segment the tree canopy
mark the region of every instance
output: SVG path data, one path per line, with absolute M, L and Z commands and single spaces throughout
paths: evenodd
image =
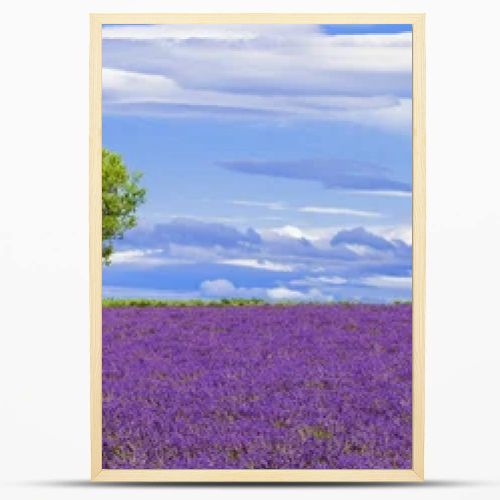
M 121 239 L 126 231 L 136 226 L 137 222 L 136 211 L 138 206 L 145 201 L 146 190 L 139 185 L 142 174 L 138 172 L 130 173 L 119 154 L 103 149 L 102 154 L 102 254 L 103 262 L 108 266 L 111 262 L 111 256 L 113 252 L 113 240 Z

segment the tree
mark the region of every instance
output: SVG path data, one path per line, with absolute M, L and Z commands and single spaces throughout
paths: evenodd
M 103 262 L 108 266 L 111 262 L 111 255 L 113 251 L 112 241 L 123 238 L 125 231 L 136 226 L 137 222 L 136 213 L 137 207 L 144 202 L 146 191 L 138 185 L 142 175 L 141 173 L 130 173 L 119 154 L 103 149 L 102 154 L 102 254 Z

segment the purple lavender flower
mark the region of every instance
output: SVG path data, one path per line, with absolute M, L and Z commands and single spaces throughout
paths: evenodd
M 110 469 L 182 469 L 199 468 L 246 469 L 250 468 L 293 469 L 411 469 L 412 440 L 412 313 L 411 304 L 393 305 L 292 305 L 288 306 L 103 308 L 103 467 Z

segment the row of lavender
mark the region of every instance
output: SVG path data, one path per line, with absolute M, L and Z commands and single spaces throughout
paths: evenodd
M 288 306 L 116 308 L 103 308 L 103 468 L 411 468 L 411 316 L 411 305 L 360 305 L 292 305 Z

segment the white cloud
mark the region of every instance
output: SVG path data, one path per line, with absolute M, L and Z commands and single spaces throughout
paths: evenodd
M 354 190 L 348 192 L 352 194 L 367 195 L 383 196 L 390 197 L 412 197 L 412 192 L 402 191 L 379 190 Z
M 378 287 L 389 288 L 406 289 L 412 287 L 412 277 L 388 276 L 370 276 L 362 280 L 362 283 L 369 286 Z
M 307 276 L 303 278 L 291 281 L 290 284 L 296 286 L 322 287 L 323 286 L 334 286 L 343 285 L 347 283 L 347 279 L 337 276 Z
M 374 249 L 368 246 L 360 244 L 345 244 L 345 247 L 352 251 L 356 254 L 360 256 L 367 256 L 372 255 L 377 253 L 377 250 Z
M 232 200 L 231 203 L 235 205 L 251 207 L 255 207 L 266 208 L 270 210 L 286 210 L 286 205 L 280 202 L 261 202 L 257 201 L 239 200 Z
M 284 300 L 301 300 L 305 296 L 301 292 L 289 289 L 285 287 L 279 287 L 268 290 L 267 295 L 273 300 L 279 301 Z
M 318 25 L 189 25 L 111 26 L 103 28 L 103 73 L 104 107 L 105 112 L 183 116 L 204 115 L 237 118 L 254 118 L 264 115 L 271 119 L 302 119 L 341 120 L 387 128 L 405 133 L 411 132 L 411 76 L 412 55 L 411 33 L 381 34 L 358 34 L 330 36 L 322 32 Z
M 411 223 L 406 225 L 386 226 L 375 226 L 367 228 L 374 233 L 383 237 L 389 240 L 400 240 L 404 242 L 409 245 L 413 244 L 412 243 L 412 227 Z
M 270 271 L 283 272 L 290 272 L 294 269 L 291 265 L 274 262 L 264 259 L 260 260 L 254 259 L 226 259 L 224 260 L 220 260 L 219 263 L 229 265 L 235 266 L 248 267 L 256 269 L 261 269 Z
M 349 34 L 330 36 L 322 32 L 317 25 L 277 24 L 229 25 L 191 25 L 176 25 L 122 26 L 116 25 L 103 28 L 103 40 L 125 40 L 137 42 L 146 41 L 155 43 L 152 47 L 165 50 L 172 49 L 174 57 L 181 53 L 194 59 L 200 52 L 217 63 L 216 68 L 227 67 L 235 63 L 236 55 L 241 54 L 244 63 L 249 62 L 251 56 L 256 60 L 252 71 L 268 69 L 274 65 L 277 71 L 289 69 L 292 64 L 291 55 L 312 70 L 329 68 L 342 69 L 352 69 L 363 72 L 372 69 L 379 71 L 411 71 L 411 62 L 412 36 L 410 32 L 390 34 Z M 217 60 L 217 55 L 223 53 L 229 60 L 223 61 Z M 235 73 L 241 67 L 248 69 L 240 62 L 237 68 L 232 69 Z M 208 48 L 212 54 L 205 54 Z
M 311 289 L 306 292 L 302 292 L 284 287 L 278 287 L 267 290 L 267 295 L 270 300 L 275 301 L 312 301 L 323 302 L 332 301 L 333 297 L 324 294 L 318 289 Z
M 284 238 L 297 239 L 295 240 L 305 239 L 313 243 L 320 248 L 329 248 L 331 239 L 334 234 L 343 228 L 342 226 L 332 226 L 300 227 L 293 225 L 287 225 L 275 227 L 259 229 L 259 232 L 264 239 L 269 241 L 273 241 L 277 239 Z
M 338 120 L 375 125 L 379 124 L 396 129 L 406 126 L 411 115 L 411 108 L 404 104 L 405 99 L 398 99 L 385 96 L 352 96 L 339 95 L 329 96 L 271 95 L 237 92 L 185 88 L 173 79 L 168 77 L 107 68 L 103 68 L 102 73 L 105 111 L 149 115 L 184 116 L 214 114 L 225 117 L 254 118 L 268 113 L 268 118 L 298 117 L 321 120 Z
M 200 286 L 201 291 L 206 295 L 219 297 L 220 296 L 229 296 L 234 297 L 236 292 L 236 288 L 230 281 L 223 279 L 218 279 L 214 280 L 207 280 L 202 282 Z
M 345 230 L 354 229 L 357 225 L 331 225 L 306 227 L 289 225 L 267 228 L 262 228 L 258 230 L 259 233 L 265 241 L 273 241 L 278 238 L 306 239 L 314 244 L 318 249 L 329 249 L 331 239 L 339 232 Z M 389 241 L 400 240 L 408 245 L 412 245 L 412 224 L 390 225 L 369 225 L 364 225 L 365 229 Z M 365 249 L 353 245 L 352 250 L 359 254 L 366 253 Z
M 270 288 L 254 288 L 236 287 L 231 281 L 224 279 L 217 279 L 203 281 L 200 286 L 200 290 L 205 297 L 220 298 L 224 297 L 229 298 L 259 298 L 273 302 L 286 301 L 291 301 L 302 302 L 307 301 L 326 302 L 334 300 L 332 296 L 323 294 L 318 288 L 312 288 L 304 292 L 288 288 L 283 286 Z
M 381 106 L 363 110 L 352 108 L 348 110 L 343 114 L 342 119 L 349 122 L 360 123 L 367 125 L 377 126 L 381 125 L 386 128 L 408 134 L 411 134 L 412 100 L 409 98 L 401 98 L 396 102 L 389 106 Z M 392 191 L 384 191 L 386 195 Z
M 288 240 L 292 242 L 299 242 L 302 240 L 306 240 L 310 242 L 316 247 L 320 249 L 329 249 L 331 237 L 339 229 L 333 226 L 309 227 L 290 225 L 285 225 L 283 226 L 259 228 L 259 233 L 265 242 L 274 243 L 286 242 Z
M 295 238 L 296 239 L 306 238 L 306 234 L 299 228 L 295 226 L 289 225 L 284 226 L 270 229 L 268 233 L 283 237 Z
M 223 231 L 218 226 L 213 229 L 221 235 L 240 238 L 249 238 L 248 234 L 252 235 L 252 244 L 243 243 L 228 246 L 223 244 L 228 238 L 217 240 L 211 227 L 199 242 L 193 236 L 190 224 L 182 233 L 183 239 L 168 238 L 164 241 L 166 233 L 154 228 L 140 227 L 130 233 L 124 242 L 117 242 L 117 250 L 112 256 L 113 266 L 155 267 L 196 264 L 211 265 L 224 265 L 278 273 L 317 273 L 325 276 L 346 275 L 346 265 L 352 270 L 369 264 L 402 265 L 411 265 L 412 226 L 403 224 L 398 226 L 364 226 L 366 231 L 387 242 L 388 251 L 373 248 L 359 241 L 344 241 L 341 248 L 332 248 L 331 241 L 341 231 L 354 231 L 360 226 L 330 226 L 308 227 L 288 225 L 255 230 L 251 229 L 249 233 L 229 226 Z M 397 240 L 403 241 L 407 246 L 402 246 Z M 318 282 L 309 284 L 315 286 L 321 284 Z M 207 245 L 207 240 L 214 243 Z
M 162 249 L 147 249 L 143 250 L 139 249 L 134 249 L 132 250 L 116 251 L 111 255 L 111 259 L 112 263 L 117 264 L 135 264 L 139 263 L 145 265 L 157 265 L 163 263 L 165 259 L 154 257 L 162 253 Z
M 375 217 L 380 217 L 383 215 L 377 212 L 359 210 L 347 208 L 339 207 L 327 207 L 308 206 L 299 208 L 299 212 L 320 214 L 333 215 L 345 215 L 374 218 Z
M 128 233 L 126 239 L 116 242 L 117 251 L 112 257 L 113 262 L 110 270 L 105 269 L 106 273 L 122 268 L 133 273 L 149 273 L 156 287 L 170 286 L 159 277 L 167 274 L 167 267 L 174 265 L 196 265 L 215 273 L 215 277 L 189 293 L 203 297 L 256 297 L 268 300 L 283 300 L 320 301 L 347 298 L 359 293 L 370 300 L 390 300 L 411 295 L 411 225 L 389 226 L 331 226 L 309 227 L 288 225 L 256 230 L 201 223 L 191 220 L 184 224 L 173 224 L 136 228 Z M 228 280 L 235 276 L 243 286 L 250 279 L 259 278 L 259 287 L 238 287 Z M 161 296 L 176 297 L 175 291 L 162 291 Z M 354 233 L 351 238 L 341 237 L 340 231 Z M 121 283 L 135 286 L 135 279 Z M 337 243 L 332 246 L 330 241 L 337 235 Z M 406 245 L 395 240 L 408 241 Z
M 270 36 L 279 34 L 283 36 L 287 35 L 304 36 L 316 31 L 313 25 L 285 25 L 245 24 L 241 25 L 235 24 L 163 24 L 161 25 L 120 25 L 104 26 L 102 32 L 103 39 L 154 40 L 161 40 L 182 41 L 192 39 L 219 40 L 252 40 L 266 35 Z

